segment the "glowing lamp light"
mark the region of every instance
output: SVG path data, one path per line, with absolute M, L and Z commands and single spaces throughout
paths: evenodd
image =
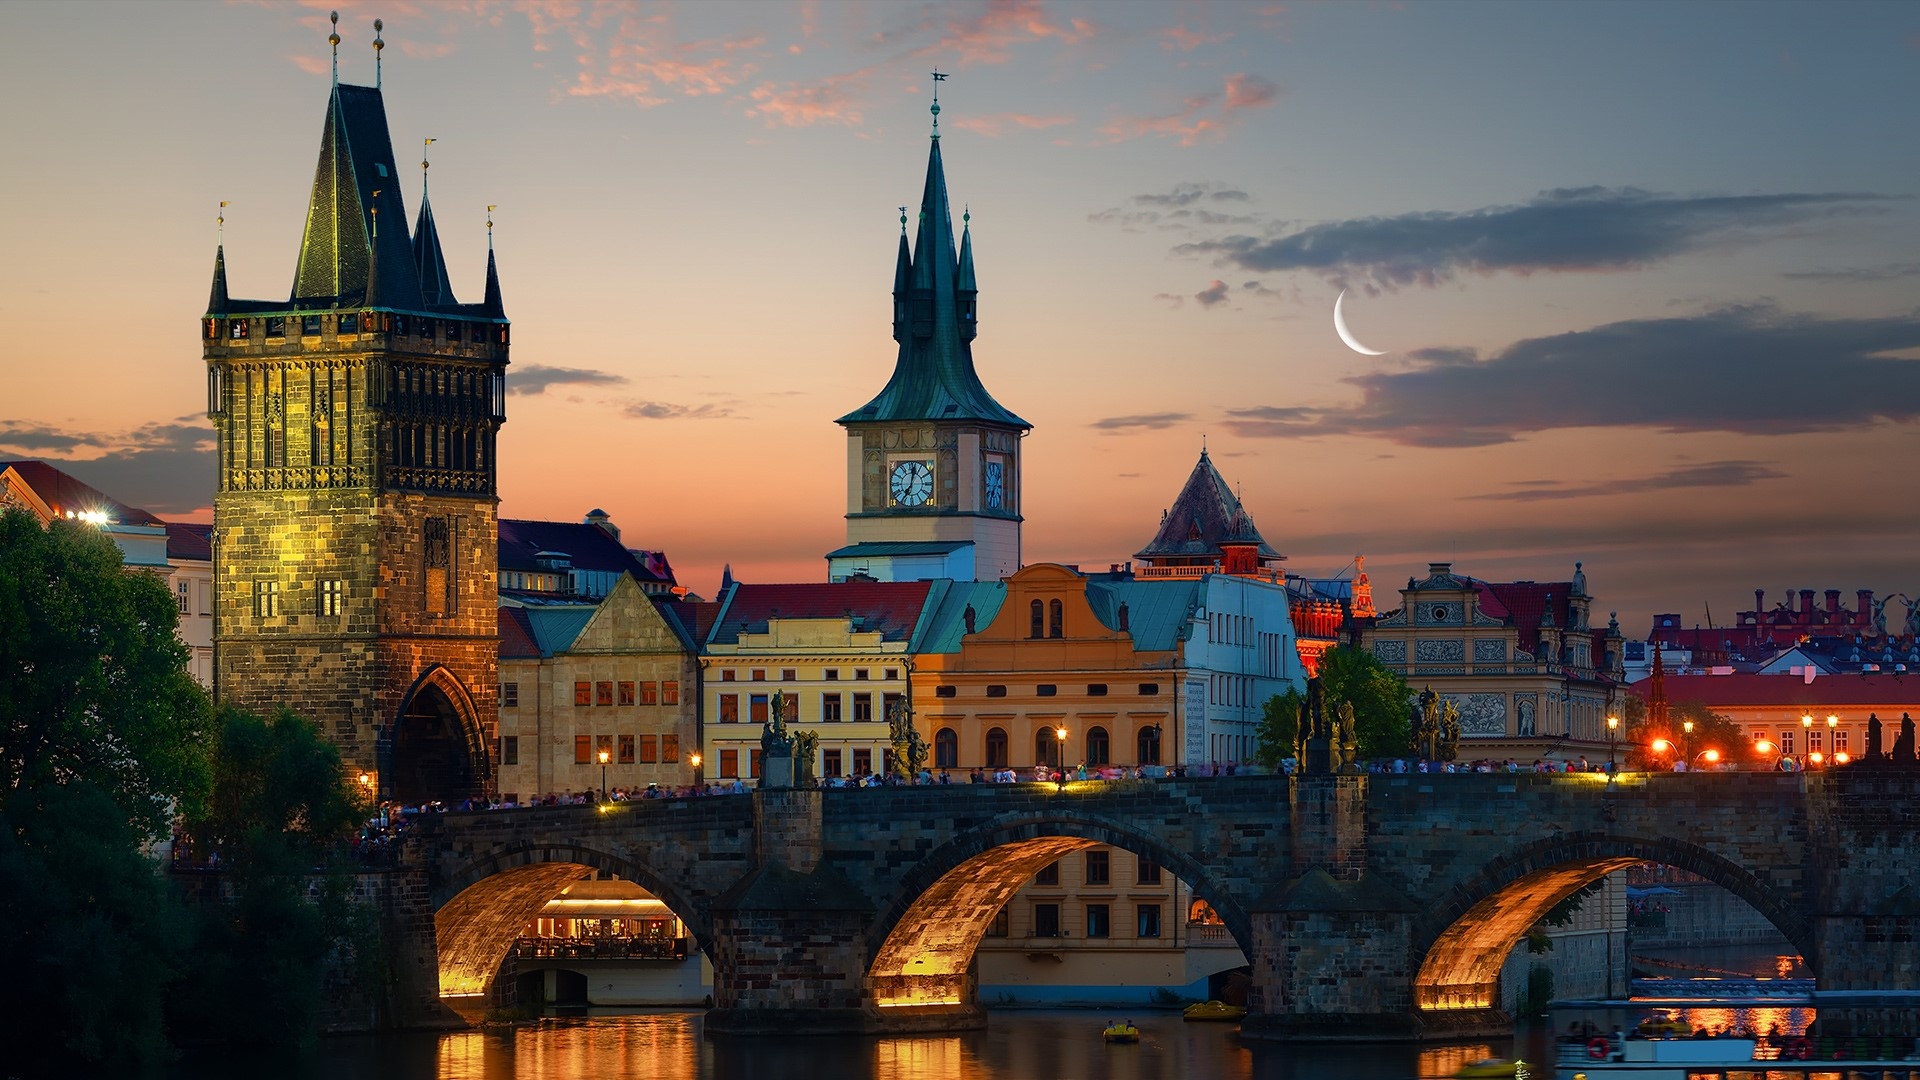
M 1825 760 L 1824 755 L 1818 751 L 1813 751 L 1808 756 L 1810 762 L 1817 765 L 1821 763 Z
M 1673 749 L 1673 744 L 1664 739 L 1656 739 L 1650 747 L 1654 752 L 1663 754 L 1669 752 Z
M 1801 721 L 1803 728 L 1810 729 L 1813 723 L 1813 716 L 1809 713 L 1807 714 L 1803 714 Z
M 1709 749 L 1703 752 L 1702 756 L 1709 764 L 1717 763 L 1720 759 L 1720 755 L 1717 749 Z
M 1827 726 L 1831 730 L 1837 726 L 1839 719 L 1837 715 L 1833 714 L 1829 714 L 1826 719 Z
M 610 752 L 606 750 L 600 750 L 598 753 L 599 764 L 606 765 L 610 762 Z
M 372 778 L 370 774 L 366 772 L 361 772 L 358 776 L 358 782 L 364 787 L 372 787 Z
M 1763 755 L 1773 753 L 1775 748 L 1774 744 L 1770 741 L 1763 739 L 1755 742 L 1754 747 L 1756 752 Z
M 1841 751 L 1834 754 L 1833 760 L 1836 765 L 1844 765 L 1848 764 L 1850 760 L 1850 756 L 1847 752 Z

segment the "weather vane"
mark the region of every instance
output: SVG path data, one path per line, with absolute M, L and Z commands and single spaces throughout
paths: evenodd
M 488 237 L 489 250 L 492 251 L 493 247 L 493 230 L 494 222 L 492 216 L 493 211 L 497 208 L 497 204 L 488 204 L 486 208 L 487 212 L 486 221 L 486 225 Z
M 341 41 L 337 28 L 339 17 L 337 10 L 329 12 L 330 21 L 332 25 L 332 30 L 329 37 L 329 41 L 332 48 L 332 80 L 334 85 L 338 86 L 338 46 Z
M 908 218 L 907 216 L 908 206 L 903 205 L 898 208 L 900 212 L 900 223 L 903 237 L 906 233 L 906 229 Z
M 219 243 L 223 245 L 224 239 L 224 209 L 229 205 L 228 201 L 223 200 L 219 202 L 220 210 L 217 217 L 217 227 Z
M 938 118 L 941 110 L 938 99 L 939 84 L 947 79 L 950 75 L 940 72 L 936 69 L 931 74 L 934 83 L 933 100 L 930 111 L 933 117 L 933 128 L 932 137 L 937 139 L 939 135 L 938 126 Z
M 423 158 L 422 162 L 423 176 L 423 201 L 426 197 L 427 175 L 427 171 L 429 167 L 428 154 L 428 147 L 438 140 L 430 137 L 423 140 Z

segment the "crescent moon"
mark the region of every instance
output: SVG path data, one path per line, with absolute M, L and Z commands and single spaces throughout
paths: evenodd
M 1383 355 L 1385 350 L 1370 349 L 1358 341 L 1347 327 L 1342 312 L 1342 305 L 1346 289 L 1343 289 L 1335 304 L 1333 316 L 1336 332 L 1345 345 L 1357 353 L 1369 356 Z

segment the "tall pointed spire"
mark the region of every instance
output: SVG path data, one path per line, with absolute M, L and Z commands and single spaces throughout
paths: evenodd
M 910 258 L 903 239 L 895 275 L 895 337 L 901 344 L 894 374 L 879 395 L 863 407 L 838 419 L 841 424 L 914 419 L 979 420 L 1027 429 L 1032 425 L 1001 406 L 981 383 L 971 357 L 975 295 L 972 283 L 970 243 L 964 263 L 956 252 L 938 126 L 939 104 L 936 97 L 931 110 L 934 117 L 926 176 Z M 936 84 L 946 76 L 935 72 Z
M 487 229 L 488 253 L 485 288 L 482 313 L 490 318 L 504 319 L 504 310 L 493 245 L 493 229 L 492 212 L 497 206 L 490 204 L 487 208 Z
M 229 295 L 226 271 L 224 264 L 224 244 L 219 244 L 217 249 L 207 314 L 217 315 L 226 313 L 229 307 Z
M 291 299 L 300 307 L 336 307 L 366 304 L 371 265 L 377 259 L 382 306 L 416 310 L 424 306 L 405 222 L 404 208 L 380 90 L 343 84 L 332 87 Z M 375 190 L 383 191 L 378 204 L 386 226 L 375 235 L 372 210 Z
M 431 306 L 457 304 L 451 288 L 445 260 L 430 203 L 427 184 L 429 164 L 427 150 L 437 139 L 427 137 L 423 142 L 422 176 L 423 182 L 421 207 L 414 227 L 413 246 L 414 261 L 424 302 Z
M 896 268 L 892 293 L 894 303 L 893 338 L 897 343 L 907 341 L 910 297 L 911 258 L 907 236 L 907 207 L 902 206 L 900 219 L 901 231 L 897 251 Z
M 970 341 L 977 335 L 977 299 L 978 289 L 974 270 L 970 231 L 970 208 L 963 211 L 963 231 L 957 271 L 956 286 L 959 307 L 960 331 L 963 340 Z

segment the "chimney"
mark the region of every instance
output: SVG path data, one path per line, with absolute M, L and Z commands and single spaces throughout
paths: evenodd
M 1862 589 L 1857 591 L 1856 624 L 1865 625 L 1869 623 L 1871 617 L 1874 593 L 1872 589 Z
M 1835 589 L 1829 589 L 1825 591 L 1826 609 L 1829 614 L 1838 614 L 1840 607 L 1841 590 Z
M 1814 611 L 1814 601 L 1815 591 L 1810 589 L 1800 589 L 1801 612 L 1808 622 L 1811 622 Z
M 1118 630 L 1123 633 L 1130 633 L 1130 617 L 1128 604 L 1123 600 L 1118 607 Z
M 1764 602 L 1765 589 L 1757 589 L 1754 591 L 1755 601 L 1755 611 L 1757 615 L 1765 613 Z

